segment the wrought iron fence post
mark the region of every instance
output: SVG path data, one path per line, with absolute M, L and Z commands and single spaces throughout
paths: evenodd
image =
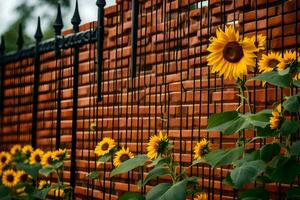
M 132 38 L 132 45 L 131 62 L 131 71 L 132 79 L 134 79 L 136 75 L 136 66 L 137 48 L 137 37 L 138 23 L 138 19 L 139 5 L 138 0 L 132 0 L 132 30 L 131 34 Z
M 77 128 L 77 122 L 78 94 L 78 80 L 79 60 L 79 46 L 75 45 L 74 49 L 73 68 L 73 105 L 72 126 L 72 136 L 71 163 L 70 184 L 74 190 L 76 184 L 76 182 L 75 184 L 76 178 L 76 154 L 77 134 L 76 136 Z M 73 26 L 73 30 L 75 34 L 79 32 L 79 25 L 81 22 L 81 20 L 78 8 L 78 1 L 76 0 L 76 5 L 73 17 L 72 18 L 71 22 Z
M 57 16 L 55 21 L 53 25 L 53 27 L 55 31 L 55 47 L 54 52 L 55 50 L 55 56 L 56 60 L 57 60 L 61 59 L 61 55 L 60 44 L 62 40 L 61 33 L 61 31 L 63 27 L 63 22 L 61 12 L 60 4 L 58 4 Z M 57 114 L 56 133 L 56 149 L 59 149 L 61 145 L 60 135 L 61 127 L 61 77 L 62 79 L 61 73 L 61 69 L 58 70 L 58 82 L 57 101 Z
M 34 68 L 34 83 L 33 100 L 33 104 L 32 123 L 32 144 L 33 148 L 36 148 L 37 132 L 37 123 L 38 103 L 38 94 L 39 84 L 40 64 L 40 58 L 39 45 L 43 37 L 43 35 L 41 29 L 40 21 L 40 17 L 38 17 L 38 21 L 37 28 L 36 32 L 34 36 L 36 41 L 35 48 Z
M 102 76 L 102 72 L 103 54 L 104 36 L 104 8 L 106 4 L 106 1 L 104 0 L 97 0 L 96 4 L 98 7 L 98 11 L 97 30 L 97 97 L 98 101 L 101 101 L 102 99 L 101 88 Z
M 4 89 L 5 67 L 4 61 L 3 64 L 0 65 L 0 99 L 0 133 L 0 145 L 3 146 L 3 116 L 4 118 L 3 113 L 4 93 Z M 3 35 L 1 38 L 0 51 L 0 59 L 1 61 L 4 57 L 5 53 L 5 43 Z
M 1 70 L 0 73 L 0 85 L 1 83 L 0 88 L 0 116 L 2 120 L 3 117 L 2 115 L 3 111 L 4 95 L 4 81 L 5 65 L 4 63 L 0 65 Z M 4 57 L 5 51 L 5 45 L 4 36 L 2 36 L 1 39 L 0 51 L 0 55 L 1 61 Z M 1 127 L 2 125 L 2 121 L 1 122 Z
M 18 52 L 19 51 L 23 49 L 24 42 L 23 31 L 22 25 L 20 22 L 18 32 L 18 38 L 16 43 L 17 47 Z

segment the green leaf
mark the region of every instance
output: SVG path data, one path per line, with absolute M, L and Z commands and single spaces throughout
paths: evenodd
M 22 170 L 23 170 L 33 178 L 33 180 L 37 180 L 38 173 L 41 168 L 42 167 L 38 164 L 34 165 L 30 165 L 23 163 L 17 163 L 17 169 Z
M 250 189 L 242 192 L 240 193 L 238 199 L 241 200 L 269 200 L 269 193 L 263 188 L 253 188 L 255 189 Z
M 294 198 L 295 199 L 300 198 L 300 187 L 299 186 L 294 188 L 289 188 L 288 192 L 287 193 L 287 198 L 289 199 L 293 199 Z
M 41 190 L 35 192 L 32 196 L 38 199 L 44 200 L 44 198 L 45 200 L 48 193 L 49 193 L 50 189 L 53 189 L 50 187 L 46 187 L 48 188 L 45 188 Z
M 169 183 L 161 183 L 157 185 L 150 190 L 146 195 L 146 200 L 158 200 L 160 196 L 161 197 L 172 185 Z
M 271 172 L 270 177 L 272 180 L 281 183 L 285 183 L 289 184 L 294 181 L 297 176 L 300 172 L 300 166 L 297 161 L 294 157 L 288 158 L 284 157 L 280 157 L 277 161 L 275 166 L 273 170 L 269 171 Z
M 237 147 L 233 148 L 224 150 L 218 150 L 210 152 L 204 159 L 207 163 L 213 167 L 217 167 L 227 165 L 237 160 L 242 156 L 243 152 L 243 147 Z
M 272 112 L 272 110 L 266 109 L 264 110 L 259 112 L 255 114 L 253 114 L 249 116 L 250 122 L 253 126 L 264 128 L 269 124 L 269 120 Z
M 110 176 L 112 177 L 117 175 L 123 173 L 130 171 L 140 166 L 143 166 L 145 162 L 149 160 L 149 158 L 147 156 L 143 155 L 137 155 L 137 156 L 131 159 L 127 160 L 124 162 L 118 167 L 111 171 L 111 172 Z
M 230 125 L 223 130 L 223 134 L 232 134 L 240 131 L 241 130 L 246 129 L 244 128 L 249 128 L 250 122 L 249 124 L 249 120 L 248 122 L 247 119 L 248 118 L 240 117 L 230 122 Z
M 258 176 L 256 179 L 257 182 L 266 184 L 267 183 L 272 183 L 272 181 L 269 177 L 265 176 Z
M 145 198 L 142 194 L 133 192 L 126 192 L 126 193 L 122 195 L 119 199 L 120 200 L 144 200 Z
M 114 149 L 113 147 L 113 149 L 109 151 L 110 152 L 102 156 L 97 159 L 97 162 L 103 162 L 104 163 L 108 161 L 112 156 L 112 155 L 116 153 L 118 149 L 116 146 Z
M 3 185 L 0 185 L 0 191 L 1 197 L 4 197 L 9 195 L 9 189 Z
M 233 169 L 230 174 L 232 181 L 236 189 L 237 188 L 242 188 L 245 184 L 254 182 L 258 174 L 264 172 L 266 168 L 266 164 L 261 160 L 256 160 L 254 161 L 246 162 L 242 165 Z
M 48 166 L 50 167 L 43 168 L 39 170 L 39 173 L 44 176 L 47 177 L 53 172 L 56 172 L 55 168 L 52 166 Z
M 62 161 L 58 161 L 60 162 L 57 162 L 52 165 L 54 169 L 60 169 L 64 164 L 64 162 Z
M 210 116 L 208 119 L 208 123 L 207 130 L 210 131 L 219 131 L 223 132 L 231 123 L 231 122 L 237 118 L 238 118 L 238 112 L 236 111 L 227 111 L 229 112 L 224 112 L 215 114 Z
M 294 86 L 299 87 L 300 87 L 300 80 L 294 80 L 293 83 Z
M 201 160 L 194 160 L 190 166 L 188 167 L 191 167 L 198 164 L 207 162 L 203 159 L 199 159 Z
M 157 177 L 166 175 L 170 175 L 170 173 L 168 169 L 164 167 L 157 167 L 153 169 L 147 174 L 147 175 L 144 181 L 140 181 L 138 186 L 140 187 L 138 188 L 141 188 L 146 185 L 149 181 Z
M 286 88 L 284 87 L 290 87 L 292 80 L 292 79 L 290 75 L 291 74 L 281 75 L 275 71 L 273 71 L 269 72 L 263 73 L 253 78 L 248 80 L 256 80 L 265 81 L 275 86 Z
M 181 200 L 186 199 L 186 192 L 187 180 L 185 179 L 171 186 L 159 199 L 160 200 Z
M 232 187 L 234 187 L 234 185 L 230 175 L 230 171 L 224 179 L 223 178 L 223 183 L 228 185 Z
M 278 135 L 279 133 L 278 131 L 274 130 L 271 129 L 270 126 L 266 126 L 265 128 L 257 127 L 257 136 L 260 137 L 264 138 L 269 137 L 274 137 Z
M 266 162 L 269 162 L 270 161 L 276 156 L 280 153 L 280 145 L 276 143 L 271 143 L 273 144 L 267 144 L 262 147 L 260 151 L 260 159 Z
M 294 142 L 292 146 L 290 147 L 290 151 L 291 155 L 299 156 L 300 154 L 300 140 L 295 142 Z
M 299 94 L 296 95 L 287 97 L 287 100 L 284 101 L 283 104 L 284 111 L 287 111 L 291 113 L 295 113 L 298 112 L 300 105 L 300 98 Z
M 280 133 L 283 135 L 291 135 L 295 133 L 296 133 L 299 128 L 299 126 L 300 122 L 296 121 L 284 121 L 281 126 L 280 129 Z
M 89 172 L 91 173 L 87 174 L 87 178 L 92 179 L 97 179 L 99 177 L 100 173 L 97 171 L 92 171 L 94 172 Z

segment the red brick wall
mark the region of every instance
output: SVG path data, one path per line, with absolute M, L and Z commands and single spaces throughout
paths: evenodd
M 208 115 L 217 112 L 234 109 L 238 106 L 237 90 L 234 85 L 234 81 L 224 81 L 210 72 L 206 64 L 207 46 L 208 38 L 215 33 L 215 28 L 222 24 L 224 13 L 224 4 L 220 5 L 220 0 L 209 0 L 210 9 L 206 6 L 188 11 L 187 6 L 198 2 L 197 0 L 182 0 L 180 5 L 179 0 L 167 1 L 165 5 L 163 0 L 148 0 L 140 1 L 137 59 L 138 73 L 132 86 L 130 76 L 131 42 L 131 1 L 118 0 L 116 5 L 105 9 L 105 36 L 103 74 L 103 102 L 96 103 L 96 86 L 95 44 L 87 44 L 80 49 L 77 149 L 77 175 L 75 192 L 78 198 L 88 199 L 92 197 L 102 199 L 117 199 L 118 195 L 130 189 L 137 192 L 138 171 L 131 173 L 129 177 L 125 174 L 110 181 L 108 173 L 112 167 L 111 163 L 96 167 L 104 173 L 106 178 L 93 183 L 86 178 L 87 173 L 95 169 L 93 149 L 102 136 L 114 137 L 121 145 L 126 145 L 135 153 L 145 152 L 145 144 L 151 135 L 160 130 L 167 132 L 174 145 L 174 156 L 176 161 L 181 162 L 183 166 L 188 166 L 192 160 L 192 147 L 200 137 L 208 137 L 215 148 L 232 146 L 238 135 L 222 136 L 216 132 L 207 133 L 205 129 Z M 238 29 L 247 36 L 260 33 L 268 36 L 268 50 L 296 49 L 296 40 L 300 44 L 299 28 L 300 13 L 296 7 L 296 0 L 291 0 L 283 2 L 283 13 L 281 0 L 245 0 L 226 0 L 225 15 L 228 22 L 236 20 Z M 63 50 L 63 59 L 56 61 L 52 52 L 41 55 L 41 68 L 38 111 L 38 147 L 45 149 L 55 149 L 57 94 L 59 72 L 63 74 L 61 137 L 62 146 L 71 151 L 72 97 L 72 50 Z M 5 65 L 5 88 L 4 111 L 1 133 L 1 148 L 7 148 L 16 143 L 29 143 L 31 138 L 32 99 L 33 85 L 33 57 Z M 220 184 L 221 177 L 225 177 L 228 169 L 211 169 L 206 166 L 194 166 L 189 172 L 200 177 L 199 182 L 215 199 L 220 198 L 222 188 L 222 199 L 231 199 L 234 193 L 228 186 Z M 263 88 L 260 83 L 252 83 L 248 85 L 251 90 L 251 100 L 257 111 L 280 99 L 283 91 L 271 87 Z M 95 29 L 96 22 L 82 25 L 81 30 Z M 96 121 L 100 130 L 96 132 L 89 131 L 89 125 Z M 68 182 L 70 162 L 67 162 L 64 177 Z M 278 188 L 274 186 L 268 186 L 270 190 L 277 194 Z M 72 30 L 67 30 L 64 34 L 69 34 Z M 248 137 L 253 133 L 247 133 Z

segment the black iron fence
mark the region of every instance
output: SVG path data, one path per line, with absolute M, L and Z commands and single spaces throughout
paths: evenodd
M 54 25 L 55 35 L 53 39 L 44 42 L 39 19 L 35 36 L 36 44 L 23 50 L 22 28 L 20 25 L 17 51 L 4 55 L 5 41 L 2 36 L 0 49 L 1 83 L 0 93 L 1 129 L 1 147 L 6 148 L 13 143 L 29 141 L 35 147 L 44 145 L 48 148 L 68 147 L 71 156 L 70 163 L 66 165 L 66 179 L 75 190 L 76 195 L 85 199 L 99 198 L 104 199 L 115 199 L 117 195 L 127 190 L 135 190 L 132 183 L 136 182 L 138 174 L 134 172 L 125 177 L 115 180 L 109 179 L 107 175 L 113 165 L 109 164 L 102 166 L 103 178 L 100 182 L 90 181 L 80 174 L 92 171 L 97 167 L 92 149 L 101 138 L 108 135 L 115 138 L 119 143 L 135 149 L 135 153 L 144 152 L 145 143 L 151 134 L 163 129 L 174 142 L 175 159 L 184 167 L 193 160 L 192 142 L 206 136 L 215 146 L 222 148 L 233 144 L 234 138 L 225 137 L 218 133 L 210 135 L 205 131 L 206 119 L 209 114 L 219 112 L 239 104 L 233 83 L 227 82 L 212 73 L 206 63 L 207 48 L 209 39 L 215 32 L 216 27 L 232 24 L 238 27 L 242 36 L 264 34 L 267 38 L 266 51 L 292 49 L 298 52 L 299 43 L 299 1 L 253 0 L 236 1 L 212 0 L 181 0 L 117 1 L 116 5 L 105 10 L 106 0 L 97 0 L 98 12 L 97 24 L 92 24 L 83 31 L 79 31 L 80 18 L 77 0 L 74 15 L 72 19 L 73 33 L 66 35 L 62 35 L 63 22 L 60 7 Z M 229 189 L 223 184 L 223 179 L 229 169 L 212 169 L 203 164 L 190 169 L 190 173 L 201 177 L 200 183 L 206 188 L 210 199 L 228 199 L 236 197 L 236 192 Z M 270 106 L 272 102 L 283 97 L 283 90 L 254 84 L 251 88 L 251 102 L 257 110 Z M 279 186 L 274 186 L 273 192 L 280 200 L 284 195 L 284 190 Z M 95 121 L 99 131 L 93 132 L 88 128 Z M 32 73 L 33 79 L 24 78 Z M 22 139 L 24 135 L 28 135 L 27 139 Z M 54 60 L 55 64 L 48 64 Z M 33 89 L 28 92 L 28 87 Z

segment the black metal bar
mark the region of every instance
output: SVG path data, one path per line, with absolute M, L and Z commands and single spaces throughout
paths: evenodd
M 138 0 L 132 0 L 132 30 L 131 34 L 132 40 L 131 39 L 132 44 L 131 57 L 131 75 L 132 79 L 134 79 L 136 75 L 136 66 L 137 48 L 137 39 L 138 21 L 138 17 L 139 7 Z M 132 86 L 133 88 L 133 85 Z
M 4 95 L 4 90 L 5 66 L 3 63 L 2 65 L 0 65 L 0 99 L 0 133 L 0 146 L 3 146 L 3 127 L 4 117 L 3 113 Z M 1 37 L 0 52 L 0 61 L 5 54 L 5 43 L 4 36 Z
M 18 34 L 18 38 L 16 43 L 17 45 L 17 51 L 19 51 L 23 49 L 24 41 L 23 30 L 21 22 L 19 25 Z
M 71 162 L 70 181 L 70 185 L 74 188 L 75 188 L 76 182 L 76 152 L 77 136 L 76 131 L 77 133 L 77 120 L 78 114 L 77 110 L 78 106 L 78 86 L 79 66 L 79 46 L 75 46 L 74 48 L 73 67 L 73 105 L 72 126 L 72 134 L 71 155 Z M 73 26 L 73 30 L 75 34 L 79 32 L 79 25 L 81 22 L 81 20 L 78 9 L 78 1 L 76 0 L 76 5 L 74 14 L 72 19 L 71 22 Z
M 0 66 L 1 69 L 0 74 L 0 85 L 1 83 L 0 88 L 0 115 L 3 119 L 2 113 L 3 111 L 4 95 L 4 80 L 5 66 L 6 65 L 2 64 Z M 1 38 L 0 53 L 1 60 L 0 58 L 1 61 L 5 54 L 5 41 L 3 35 Z
M 90 31 L 84 31 L 80 33 L 74 34 L 68 35 L 70 36 L 64 37 L 63 43 L 59 43 L 58 46 L 61 49 L 68 49 L 77 46 L 81 46 L 89 43 L 93 43 L 96 42 L 96 30 L 92 32 Z M 32 57 L 35 55 L 35 46 L 31 46 L 27 48 L 17 52 L 11 52 L 7 54 L 4 58 L 0 60 L 0 64 L 5 63 L 13 62 L 23 58 Z M 53 39 L 46 42 L 40 43 L 39 46 L 39 50 L 40 54 L 48 52 L 55 50 L 55 39 Z
M 61 86 L 62 82 L 61 80 L 62 76 L 61 71 L 61 66 L 60 64 L 58 70 L 57 68 L 58 74 L 58 82 L 57 101 L 57 115 L 56 120 L 57 118 L 56 129 L 56 149 L 59 149 L 61 145 L 60 133 L 61 131 Z M 63 27 L 63 22 L 61 12 L 60 4 L 58 4 L 57 16 L 55 22 L 54 21 L 53 27 L 55 31 L 55 55 L 56 61 L 61 59 L 61 51 L 59 47 L 59 45 L 61 41 L 61 31 Z
M 36 32 L 34 36 L 36 41 L 35 53 L 34 64 L 34 83 L 33 100 L 33 104 L 32 123 L 32 134 L 31 143 L 34 149 L 35 147 L 36 149 L 37 131 L 37 122 L 38 102 L 38 92 L 39 84 L 40 64 L 40 59 L 39 44 L 41 41 L 43 37 L 40 24 L 40 17 L 38 17 L 38 23 Z
M 106 4 L 106 1 L 104 0 L 97 0 L 96 4 L 98 7 L 98 12 L 97 31 L 97 97 L 98 101 L 102 101 L 101 87 L 102 77 L 102 72 L 103 54 L 104 36 L 104 8 Z

